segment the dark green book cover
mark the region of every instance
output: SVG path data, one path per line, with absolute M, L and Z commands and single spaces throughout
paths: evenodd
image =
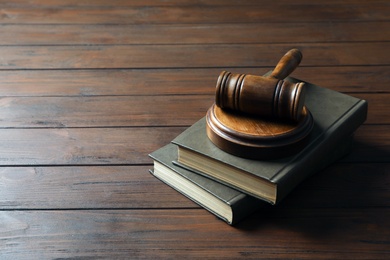
M 169 144 L 150 154 L 150 156 L 154 161 L 154 168 L 151 172 L 154 176 L 206 209 L 231 225 L 235 224 L 266 204 L 262 201 L 219 183 L 203 176 L 174 165 L 172 162 L 177 159 L 177 146 L 173 144 Z
M 206 134 L 206 125 L 205 118 L 203 118 L 185 131 L 171 142 L 179 146 L 179 162 L 202 173 L 207 176 L 241 191 L 266 201 L 272 204 L 276 204 L 288 194 L 295 187 L 310 175 L 324 168 L 335 160 L 338 145 L 351 136 L 356 129 L 365 121 L 367 114 L 367 102 L 363 100 L 311 84 L 307 83 L 306 105 L 314 117 L 314 126 L 307 145 L 295 155 L 275 160 L 253 160 L 241 158 L 227 153 L 216 147 L 208 138 Z M 215 163 L 221 166 L 219 170 L 215 170 Z M 245 179 L 245 186 L 240 183 Z M 292 82 L 298 80 L 287 78 Z

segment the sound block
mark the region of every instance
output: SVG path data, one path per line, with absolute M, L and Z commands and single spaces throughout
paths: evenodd
M 240 157 L 252 159 L 275 159 L 292 155 L 303 148 L 314 125 L 314 120 L 309 110 L 304 106 L 302 110 L 302 115 L 298 122 L 281 121 L 277 120 L 261 118 L 243 113 L 232 111 L 222 109 L 214 104 L 208 111 L 206 117 L 207 127 L 207 135 L 212 142 L 218 147 L 226 152 Z

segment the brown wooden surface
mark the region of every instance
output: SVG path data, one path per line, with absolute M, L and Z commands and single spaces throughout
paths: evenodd
M 184 258 L 258 259 L 262 258 L 333 259 L 388 259 L 390 252 L 390 76 L 390 4 L 388 0 L 266 1 L 219 1 L 156 1 L 21 0 L 7 1 L 0 0 L 0 259 L 30 259 L 85 258 L 89 259 Z M 153 164 L 147 155 L 167 143 L 204 115 L 212 103 L 216 79 L 222 70 L 259 75 L 271 70 L 283 54 L 291 48 L 299 48 L 303 53 L 302 64 L 291 76 L 325 87 L 368 100 L 369 110 L 367 122 L 356 132 L 354 148 L 350 155 L 304 182 L 278 206 L 262 209 L 235 227 L 231 227 L 160 182 L 148 173 Z

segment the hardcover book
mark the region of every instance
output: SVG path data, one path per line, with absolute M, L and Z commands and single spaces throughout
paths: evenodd
M 310 175 L 324 168 L 339 157 L 338 146 L 351 136 L 358 127 L 365 121 L 367 114 L 367 101 L 308 83 L 307 82 L 306 106 L 313 115 L 314 125 L 307 144 L 303 149 L 294 155 L 273 160 L 254 160 L 241 158 L 225 152 L 216 147 L 208 138 L 206 134 L 206 122 L 203 118 L 178 136 L 172 142 L 178 146 L 178 162 L 183 165 L 219 182 L 263 200 L 272 204 L 276 204 L 288 194 L 295 187 Z M 288 78 L 293 83 L 299 80 Z
M 150 171 L 153 175 L 162 181 L 223 220 L 231 225 L 235 224 L 261 207 L 267 204 L 255 198 L 193 172 L 177 166 L 171 162 L 177 159 L 177 146 L 173 144 L 169 144 L 150 154 L 150 156 L 154 161 L 154 169 Z

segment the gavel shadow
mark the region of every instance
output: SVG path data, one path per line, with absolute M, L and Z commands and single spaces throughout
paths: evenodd
M 388 227 L 386 215 L 376 213 L 382 209 L 390 207 L 390 195 L 388 167 L 388 163 L 372 163 L 372 161 L 355 161 L 365 155 L 362 151 L 368 151 L 377 158 L 389 158 L 389 151 L 366 143 L 355 141 L 351 153 L 342 159 L 307 179 L 297 187 L 279 204 L 275 206 L 267 206 L 259 210 L 251 216 L 236 225 L 237 229 L 248 232 L 260 230 L 266 232 L 270 230 L 297 233 L 316 239 L 321 240 L 350 232 L 357 234 L 366 226 L 383 224 Z

